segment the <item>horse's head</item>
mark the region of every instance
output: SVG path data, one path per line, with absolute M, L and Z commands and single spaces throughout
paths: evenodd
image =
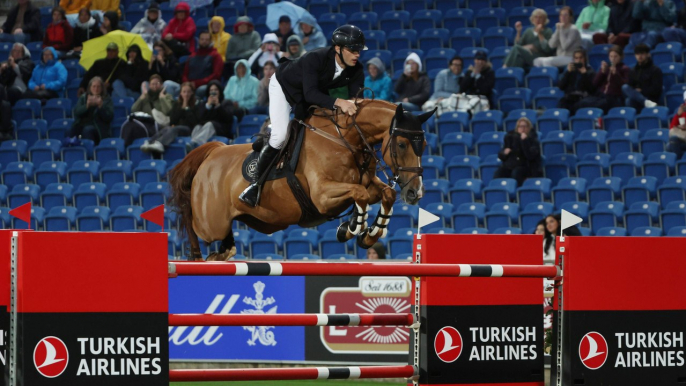
M 424 188 L 422 180 L 422 174 L 421 159 L 426 143 L 422 124 L 428 120 L 435 112 L 435 110 L 417 116 L 403 111 L 402 104 L 399 104 L 387 135 L 382 146 L 384 161 L 391 166 L 392 171 L 397 178 L 397 182 L 401 188 L 401 197 L 406 203 L 415 205 L 424 194 Z

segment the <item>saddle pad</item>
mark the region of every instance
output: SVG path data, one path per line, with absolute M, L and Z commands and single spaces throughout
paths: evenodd
M 290 173 L 294 173 L 297 167 L 306 129 L 297 125 L 290 125 L 289 130 L 295 130 L 297 135 L 295 137 L 292 132 L 288 135 L 288 141 L 283 145 L 289 150 L 284 158 L 278 161 L 283 164 L 283 167 L 272 167 L 267 178 L 267 181 L 277 180 L 286 177 Z M 245 159 L 241 168 L 244 179 L 251 183 L 255 183 L 257 178 L 256 171 L 257 159 L 260 152 L 253 151 Z M 265 144 L 268 139 L 269 138 L 265 138 Z

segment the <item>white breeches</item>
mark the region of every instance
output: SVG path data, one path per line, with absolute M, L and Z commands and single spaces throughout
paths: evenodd
M 269 114 L 271 122 L 271 136 L 269 140 L 269 145 L 276 149 L 280 149 L 285 141 L 287 134 L 287 130 L 290 119 L 291 106 L 290 106 L 282 89 L 275 75 L 271 76 L 269 84 Z

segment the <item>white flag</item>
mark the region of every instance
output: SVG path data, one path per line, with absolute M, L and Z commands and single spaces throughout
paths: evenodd
M 565 210 L 562 210 L 561 222 L 562 232 L 566 229 L 577 224 L 581 223 L 583 220 L 579 217 Z
M 420 233 L 422 227 L 440 220 L 441 219 L 437 216 L 419 207 L 418 233 Z

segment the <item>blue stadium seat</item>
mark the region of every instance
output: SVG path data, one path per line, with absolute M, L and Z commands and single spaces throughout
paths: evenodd
M 152 209 L 160 205 L 164 205 L 167 201 L 171 193 L 171 191 L 168 183 L 164 182 L 148 182 L 144 187 L 140 193 L 140 204 L 145 211 Z
M 434 70 L 441 70 L 446 68 L 450 60 L 456 55 L 456 50 L 448 48 L 442 48 L 440 45 L 436 47 L 429 50 L 425 59 L 426 69 L 427 71 Z M 420 47 L 426 50 L 429 46 L 421 42 L 427 41 L 420 39 Z M 427 30 L 422 33 L 423 36 L 426 33 L 433 34 L 439 30 Z M 444 39 L 441 36 L 440 39 Z
M 672 174 L 676 163 L 676 154 L 668 152 L 654 152 L 648 158 L 648 160 L 643 163 L 643 175 L 655 177 L 657 180 L 658 185 L 660 184 L 668 177 Z
M 110 227 L 111 231 L 116 232 L 139 229 L 141 222 L 141 215 L 143 212 L 143 207 L 130 205 L 132 206 L 121 206 L 115 209 L 110 218 Z
M 554 131 L 563 130 L 567 125 L 569 118 L 569 111 L 566 109 L 561 109 L 556 108 L 552 109 L 546 109 L 543 113 L 537 120 L 537 124 L 539 135 L 539 137 L 545 138 L 548 133 Z
M 34 145 L 29 148 L 29 160 L 35 164 L 35 165 L 39 165 L 46 162 L 54 161 L 59 153 L 61 145 L 60 141 L 47 139 L 45 140 L 38 140 Z
M 489 60 L 494 68 L 500 68 L 503 66 L 505 59 L 509 54 L 512 48 L 504 46 L 499 47 L 495 47 L 489 56 Z
M 574 140 L 574 152 L 579 158 L 583 158 L 586 154 L 591 154 L 600 153 L 606 141 L 607 132 L 600 130 L 590 130 L 588 131 L 584 131 L 579 134 L 576 140 Z
M 390 32 L 386 41 L 388 50 L 392 52 L 402 49 L 409 49 L 413 47 L 413 42 L 416 42 L 418 34 L 416 30 L 410 29 L 398 29 Z
M 575 170 L 578 159 L 574 154 L 558 154 L 547 158 L 544 165 L 545 177 L 551 179 L 554 187 L 563 178 L 570 177 L 570 171 Z
M 606 201 L 613 201 L 620 196 L 621 190 L 621 179 L 618 177 L 602 177 L 594 179 L 587 191 L 587 195 L 590 206 L 594 208 L 599 203 Z
M 486 208 L 484 204 L 474 203 L 463 203 L 458 206 L 457 210 L 453 213 L 452 218 L 453 228 L 459 233 L 466 228 L 471 228 L 478 227 L 485 217 Z
M 368 1 L 344 0 L 340 0 L 339 5 L 339 11 L 344 14 L 351 15 L 356 12 L 360 12 L 364 10 L 364 4 L 370 2 Z
M 441 11 L 439 10 L 423 8 L 414 11 L 408 8 L 408 2 L 404 2 L 404 9 L 412 13 L 412 21 L 411 19 L 412 28 L 418 31 L 429 30 L 429 29 L 440 28 L 441 26 L 443 15 Z M 449 33 L 447 29 L 445 33 Z
M 61 207 L 53 207 L 48 213 L 44 220 L 45 228 L 46 231 L 69 231 L 74 229 L 76 220 L 77 212 L 76 208 L 63 206 Z
M 505 46 L 512 46 L 515 34 L 514 28 L 508 27 L 498 26 L 500 27 L 491 27 L 487 29 L 482 38 L 482 46 L 492 52 L 495 48 Z
M 430 204 L 448 202 L 449 187 L 450 183 L 448 180 L 442 179 L 425 179 L 424 182 L 425 189 L 425 193 L 419 205 L 423 208 Z
M 505 25 L 505 19 L 506 11 L 501 8 L 485 8 L 477 11 L 474 23 L 475 23 L 475 27 L 480 28 L 484 31 L 491 27 L 497 27 Z
M 74 123 L 74 119 L 68 118 L 63 119 L 56 119 L 51 122 L 46 134 L 48 140 L 49 139 L 60 141 L 66 137 L 66 133 L 70 130 Z
M 639 133 L 637 130 L 625 129 L 623 130 L 617 130 L 610 134 L 610 138 L 608 138 L 606 142 L 607 152 L 613 157 L 621 153 L 632 152 L 636 149 L 638 149 L 639 137 Z
M 502 94 L 498 99 L 499 109 L 504 113 L 508 113 L 511 111 L 525 109 L 531 106 L 531 90 L 524 88 L 509 88 L 504 90 Z
M 79 231 L 103 231 L 109 226 L 110 210 L 109 208 L 101 206 L 89 206 L 81 209 L 81 210 L 76 219 L 76 229 Z
M 119 182 L 114 184 L 107 192 L 107 205 L 111 210 L 115 210 L 121 206 L 131 206 L 137 204 L 140 193 L 140 185 L 136 183 Z
M 584 222 L 588 222 L 588 216 L 590 209 L 590 205 L 585 202 L 576 201 L 578 202 L 567 202 L 561 205 L 561 209 L 569 212 L 582 218 Z
M 300 228 L 302 229 L 295 229 L 289 232 L 287 237 L 284 242 L 284 253 L 288 259 L 292 259 L 291 256 L 299 254 L 313 254 L 316 248 L 319 237 L 319 232 L 315 230 Z
M 567 130 L 560 130 L 548 132 L 545 138 L 541 142 L 542 154 L 547 157 L 557 154 L 564 154 L 571 150 L 572 150 L 574 133 Z
M 655 63 L 665 63 L 681 61 L 682 44 L 678 42 L 665 42 L 663 43 L 659 43 L 651 52 L 651 57 Z
M 643 162 L 643 155 L 639 153 L 619 153 L 610 164 L 610 175 L 622 178 L 622 183 L 625 184 L 629 179 L 638 175 L 638 171 L 641 170 Z
M 657 106 L 652 108 L 644 108 L 641 113 L 636 116 L 636 128 L 640 131 L 641 135 L 650 129 L 667 127 L 667 123 L 669 115 L 669 110 L 665 107 L 661 106 Z
M 47 134 L 47 121 L 40 119 L 28 119 L 23 121 L 22 121 L 16 133 L 17 139 L 23 140 L 27 142 L 30 147 L 36 142 L 42 137 Z M 14 117 L 15 119 L 19 118 Z M 15 107 L 16 110 L 16 104 Z
M 525 234 L 533 234 L 538 223 L 547 216 L 553 213 L 553 204 L 545 202 L 539 202 L 537 203 L 530 203 L 525 206 L 524 210 L 522 210 L 519 216 L 519 225 Z
M 125 182 L 131 178 L 132 172 L 132 165 L 131 161 L 121 160 L 111 160 L 104 165 L 100 170 L 100 181 L 105 184 L 109 187 L 113 186 L 116 182 Z
M 134 181 L 143 186 L 151 182 L 158 182 L 164 179 L 167 166 L 167 162 L 163 160 L 142 160 L 139 164 L 133 171 Z
M 277 254 L 279 249 L 282 247 L 283 243 L 284 235 L 284 231 L 278 231 L 268 235 L 259 233 L 254 234 L 254 235 L 250 242 L 250 252 L 254 259 L 258 255 L 266 253 L 273 254 Z
M 477 152 L 482 159 L 490 155 L 497 155 L 502 147 L 505 133 L 503 132 L 486 132 L 481 135 L 478 140 L 476 144 Z
M 88 183 L 96 181 L 97 179 L 99 168 L 99 163 L 96 161 L 76 161 L 67 172 L 67 181 L 74 186 L 79 186 L 83 183 Z
M 458 28 L 454 28 L 449 40 L 451 48 L 455 49 L 463 47 L 476 47 L 477 43 L 481 42 L 482 33 L 481 29 L 462 26 Z M 469 10 L 455 10 L 458 11 L 471 11 Z M 447 25 L 446 28 L 450 28 Z M 444 24 L 445 26 L 445 19 Z
M 664 152 L 668 143 L 669 133 L 669 129 L 652 129 L 646 131 L 640 141 L 640 148 L 643 155 L 647 157 L 654 153 Z
M 501 95 L 506 89 L 511 88 L 524 87 L 524 71 L 522 68 L 512 67 L 504 68 L 496 69 L 495 73 L 496 77 L 495 88 Z
M 598 125 L 598 120 L 602 117 L 603 111 L 597 108 L 584 108 L 578 110 L 574 116 L 569 120 L 570 129 L 577 134 L 587 130 L 591 130 L 595 129 Z
M 393 11 L 395 8 L 395 0 L 370 0 L 370 10 L 378 14 L 382 14 L 386 12 Z M 365 31 L 365 38 L 367 35 Z
M 441 156 L 421 156 L 421 163 L 424 169 L 423 177 L 426 179 L 436 179 L 443 175 L 446 163 L 445 158 Z
M 576 168 L 578 177 L 584 178 L 588 181 L 593 181 L 606 175 L 609 169 L 610 159 L 610 155 L 603 153 L 589 153 L 584 155 L 583 159 L 577 163 Z
M 35 183 L 39 185 L 43 189 L 52 183 L 58 183 L 64 181 L 66 176 L 66 163 L 57 161 L 53 162 L 52 161 L 48 161 L 40 164 L 36 171 L 34 175 L 34 179 Z
M 482 159 L 481 163 L 479 166 L 479 175 L 485 185 L 490 183 L 490 182 L 494 177 L 496 170 L 502 165 L 502 161 L 499 159 L 497 154 L 492 154 Z
M 503 8 L 509 11 L 507 18 L 507 24 L 513 28 L 517 22 L 521 22 L 523 26 L 529 24 L 531 15 L 535 8 L 523 6 L 522 0 L 500 0 L 500 4 L 499 7 Z M 547 16 L 550 18 L 550 15 Z
M 504 131 L 509 131 L 514 130 L 517 122 L 521 118 L 528 118 L 535 127 L 537 123 L 537 111 L 530 109 L 519 109 L 517 110 L 513 110 L 508 113 L 507 117 L 504 122 Z
M 124 140 L 120 138 L 108 138 L 103 140 L 94 148 L 94 154 L 95 160 L 103 164 L 113 160 L 118 160 L 122 159 L 122 155 L 125 151 L 124 144 Z
M 603 127 L 611 136 L 614 131 L 633 128 L 636 114 L 636 109 L 629 107 L 614 107 L 603 118 Z
M 491 209 L 495 204 L 502 203 L 506 203 L 514 201 L 517 185 L 516 180 L 509 178 L 500 178 L 491 180 L 486 188 L 483 189 L 482 193 L 487 209 Z
M 445 11 L 443 21 L 443 27 L 453 31 L 459 28 L 465 28 L 472 25 L 472 21 L 474 17 L 474 11 L 471 9 L 456 8 L 452 8 Z M 459 46 L 451 45 L 451 47 L 457 47 Z
M 30 202 L 34 205 L 39 204 L 40 190 L 40 186 L 33 184 L 19 184 L 14 186 L 9 194 L 7 195 L 8 205 L 11 208 L 16 208 L 22 205 Z
M 12 162 L 5 166 L 2 172 L 2 184 L 6 185 L 9 189 L 13 189 L 14 185 L 24 184 L 28 183 L 33 175 L 33 171 L 34 167 L 33 163 L 29 162 Z
M 582 178 L 573 178 L 569 177 L 561 179 L 557 185 L 552 190 L 552 196 L 556 209 L 561 209 L 562 204 L 569 202 L 581 201 L 584 198 L 586 190 L 586 180 Z
M 382 50 L 386 48 L 386 31 L 380 30 L 370 29 L 372 30 L 367 30 L 363 31 L 365 36 L 366 42 L 367 47 L 371 50 L 377 50 L 382 49 Z
M 439 222 L 432 224 L 432 226 L 445 227 L 451 227 L 451 216 L 454 210 L 453 204 L 447 203 L 433 203 L 426 206 L 425 209 L 431 213 L 439 217 Z
M 472 134 L 478 138 L 482 134 L 485 132 L 497 131 L 501 130 L 503 118 L 503 112 L 496 110 L 489 110 L 476 113 L 471 119 L 470 123 Z
M 538 90 L 535 95 L 533 100 L 534 108 L 538 109 L 543 108 L 547 110 L 553 109 L 557 108 L 559 100 L 565 95 L 559 88 L 555 87 L 551 87 L 549 88 L 543 88 Z M 565 120 L 565 126 L 567 123 Z
M 683 75 L 684 73 L 684 63 L 670 62 L 672 63 L 659 63 L 658 66 L 662 71 L 663 77 L 663 88 L 668 90 L 673 85 L 684 81 Z
M 386 12 L 380 17 L 379 22 L 379 29 L 386 31 L 390 31 L 399 30 L 410 27 L 410 13 L 407 11 L 401 10 L 392 11 Z
M 558 71 L 556 67 L 533 67 L 525 79 L 527 87 L 535 94 L 540 90 L 557 86 Z
M 103 183 L 85 183 L 80 185 L 79 185 L 74 193 L 73 198 L 74 205 L 77 209 L 81 210 L 89 206 L 98 206 L 105 203 L 105 196 L 107 188 Z
M 487 55 L 489 54 L 489 50 L 479 47 L 463 47 L 459 52 L 459 56 L 463 58 L 465 64 L 468 65 L 473 62 L 475 56 L 477 52 L 482 52 L 486 54 Z M 452 47 L 455 48 L 455 46 Z
M 604 237 L 613 236 L 626 236 L 627 234 L 627 230 L 623 228 L 617 227 L 605 227 L 596 231 L 595 234 L 597 236 L 606 236 Z
M 419 12 L 428 8 L 427 4 L 427 0 L 406 0 L 402 2 L 403 9 L 411 13 L 412 14 Z
M 493 206 L 485 215 L 486 228 L 491 232 L 497 229 L 505 227 L 510 227 L 518 220 L 519 205 L 515 203 L 498 203 Z
M 517 201 L 519 205 L 526 208 L 531 203 L 544 202 L 546 198 L 550 197 L 552 181 L 547 178 L 529 178 L 524 181 L 522 186 L 517 189 Z
M 18 122 L 21 122 L 34 119 L 39 119 L 41 116 L 41 104 L 40 100 L 36 99 L 19 99 L 13 107 L 12 119 Z
M 461 155 L 467 155 L 472 147 L 473 145 L 473 137 L 471 133 L 463 133 L 456 132 L 447 135 L 441 142 L 441 149 L 440 153 L 445 156 L 446 155 L 454 156 Z
M 669 203 L 676 201 L 686 201 L 686 177 L 678 176 L 666 178 L 663 183 L 658 189 L 658 196 L 662 209 L 666 209 Z
M 30 217 L 31 224 L 30 228 L 34 230 L 39 230 L 39 227 L 42 227 L 44 223 L 45 213 L 45 209 L 38 207 L 32 207 Z M 11 223 L 11 228 L 18 229 L 26 229 L 28 224 L 25 222 L 16 218 L 12 218 Z
M 54 207 L 65 206 L 69 205 L 71 203 L 74 189 L 73 185 L 65 183 L 54 183 L 47 186 L 40 196 L 40 206 L 49 211 Z
M 12 140 L 8 141 L 3 141 L 0 145 L 0 165 L 7 165 L 12 162 L 19 162 L 27 157 L 27 142 L 23 140 Z
M 512 227 L 503 227 L 493 230 L 495 231 L 490 232 L 491 234 L 510 235 L 518 235 L 522 234 L 522 230 L 520 228 Z
M 624 210 L 624 203 L 613 201 L 607 201 L 597 204 L 596 206 L 589 214 L 589 222 L 592 230 L 595 231 L 605 227 L 617 227 L 618 219 L 622 218 Z
M 481 197 L 482 181 L 478 179 L 467 178 L 457 180 L 449 191 L 450 202 L 455 206 L 457 206 L 463 203 L 467 203 L 476 202 L 476 198 Z
M 634 177 L 630 179 L 622 191 L 622 199 L 628 207 L 637 202 L 643 202 L 650 201 L 652 197 L 656 197 L 657 187 L 657 180 L 655 177 L 646 176 L 642 177 Z
M 661 228 L 653 227 L 637 227 L 631 234 L 631 236 L 650 237 L 658 237 L 663 235 L 662 229 Z
M 439 140 L 443 140 L 447 135 L 451 133 L 462 132 L 466 131 L 465 128 L 468 127 L 469 121 L 469 114 L 464 112 L 454 111 L 453 112 L 445 113 L 441 115 L 437 121 L 437 131 Z

